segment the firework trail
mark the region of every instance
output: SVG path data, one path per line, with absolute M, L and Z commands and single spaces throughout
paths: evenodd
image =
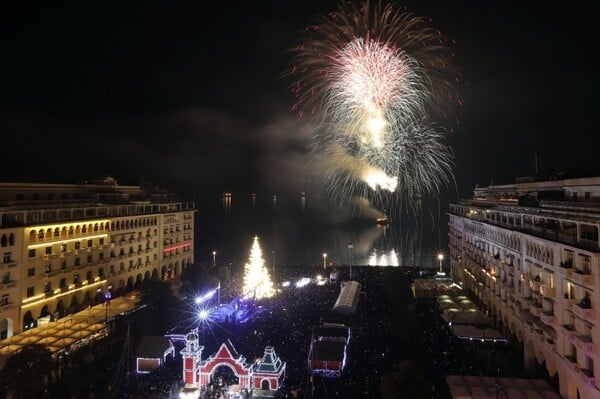
M 439 31 L 427 26 L 426 20 L 406 11 L 396 10 L 390 5 L 374 4 L 367 1 L 357 5 L 350 3 L 341 3 L 336 11 L 326 16 L 319 16 L 316 24 L 307 29 L 307 40 L 295 50 L 295 65 L 289 73 L 297 79 L 291 87 L 298 101 L 295 108 L 301 115 L 307 112 L 318 117 L 320 122 L 314 136 L 314 155 L 322 161 L 321 175 L 331 196 L 340 204 L 357 196 L 367 198 L 380 208 L 409 210 L 419 203 L 419 198 L 434 196 L 452 180 L 453 157 L 450 148 L 444 143 L 445 133 L 442 125 L 433 121 L 445 119 L 457 98 L 453 93 L 453 79 L 456 75 L 448 61 L 451 57 L 446 40 Z

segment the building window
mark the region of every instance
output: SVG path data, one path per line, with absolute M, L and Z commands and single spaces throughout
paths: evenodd
M 74 261 L 74 266 L 80 266 L 80 258 L 75 258 Z
M 124 263 L 120 263 L 120 269 L 118 270 L 123 271 L 124 271 L 125 267 L 124 269 Z
M 34 296 L 34 287 L 32 286 L 33 287 L 28 287 L 27 290 L 27 297 L 31 297 Z
M 49 264 L 45 266 L 45 270 L 44 271 L 45 273 L 49 273 L 52 272 L 52 266 L 53 265 Z
M 32 258 L 36 256 L 36 249 L 29 249 L 28 254 L 29 257 Z
M 1 302 L 0 305 L 4 306 L 9 304 L 9 295 L 7 294 L 3 294 L 1 298 Z
M 91 240 L 88 240 L 87 244 L 88 248 L 91 248 L 93 245 L 93 240 L 89 239 Z
M 93 255 L 88 255 L 87 258 L 87 263 L 89 264 L 93 262 Z
M 45 247 L 45 254 L 50 255 L 52 254 L 52 246 L 49 246 Z
M 51 291 L 51 282 L 45 282 L 44 285 L 44 292 L 48 292 Z
M 67 248 L 67 245 L 64 243 L 63 242 L 60 246 L 60 252 L 64 252 L 62 253 L 66 252 Z
M 104 272 L 103 268 L 99 268 L 98 272 L 98 276 L 102 278 L 104 277 Z
M 110 265 L 110 271 L 111 273 L 115 273 L 115 267 L 114 265 Z
M 104 258 L 104 253 L 99 253 L 99 260 L 103 260 Z
M 104 240 L 105 242 L 104 238 L 100 238 L 99 241 L 99 245 L 104 245 Z
M 73 277 L 73 282 L 74 284 L 78 284 L 79 282 L 79 274 L 75 274 Z
M 67 264 L 66 260 L 61 260 L 60 265 L 61 270 L 63 270 L 67 268 Z
M 60 281 L 60 288 L 65 288 L 66 286 L 66 278 L 61 278 Z
M 74 249 L 78 250 L 80 249 L 81 243 L 78 241 L 74 243 Z
M 17 194 L 16 196 L 16 200 L 19 201 L 25 200 L 24 199 L 24 194 Z
M 8 284 L 10 281 L 10 272 L 7 272 L 3 274 L 2 279 L 2 283 L 4 284 Z
M 28 277 L 29 277 L 35 276 L 35 268 L 33 267 L 34 268 L 29 268 L 28 271 Z
M 8 263 L 12 261 L 11 252 L 5 252 L 3 256 L 3 259 L 4 263 Z
M 89 281 L 91 281 L 93 279 L 92 274 L 92 272 L 91 271 L 87 271 L 86 275 L 86 279 Z

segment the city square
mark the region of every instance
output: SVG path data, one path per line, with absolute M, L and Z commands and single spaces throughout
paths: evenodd
M 0 16 L 0 147 L 0 377 L 0 399 L 121 399 L 397 398 L 426 399 L 600 399 L 598 308 L 600 293 L 600 169 L 597 158 L 595 39 L 598 35 L 594 4 L 451 1 L 331 0 L 228 2 L 177 0 L 170 2 L 7 2 Z

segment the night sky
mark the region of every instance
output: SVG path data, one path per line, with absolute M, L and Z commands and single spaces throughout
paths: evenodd
M 334 10 L 336 2 L 328 0 L 228 2 L 178 1 L 161 2 L 89 1 L 72 2 L 10 2 L 23 4 L 0 7 L 0 122 L 2 151 L 0 181 L 28 181 L 71 182 L 111 174 L 122 184 L 138 184 L 142 178 L 197 198 L 218 196 L 220 192 L 298 193 L 306 190 L 310 172 L 307 166 L 311 119 L 300 118 L 291 110 L 294 100 L 284 73 L 292 64 L 291 48 L 300 42 L 302 28 L 314 21 L 314 16 Z M 549 1 L 535 7 L 521 1 L 412 1 L 401 3 L 417 14 L 430 17 L 433 25 L 455 41 L 456 64 L 463 78 L 457 89 L 465 104 L 459 111 L 461 123 L 448 140 L 455 153 L 458 196 L 470 195 L 475 184 L 506 183 L 534 172 L 534 152 L 539 154 L 539 169 L 592 168 L 597 166 L 596 112 L 599 107 L 597 63 L 598 25 L 591 1 L 566 6 L 565 2 Z

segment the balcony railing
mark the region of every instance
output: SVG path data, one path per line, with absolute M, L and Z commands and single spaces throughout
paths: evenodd
M 559 267 L 558 270 L 558 274 L 566 278 L 571 278 L 572 273 L 572 269 L 571 268 L 567 268 Z
M 555 298 L 556 296 L 556 289 L 555 287 L 551 287 L 545 284 L 543 284 L 540 286 L 540 290 L 543 296 L 544 295 L 546 297 Z
M 586 383 L 588 385 L 592 387 L 595 387 L 595 378 L 593 372 L 593 370 L 585 369 L 580 369 L 580 373 L 581 377 Z
M 587 274 L 579 270 L 575 269 L 571 274 L 569 278 L 570 278 L 570 280 L 581 285 L 593 286 L 594 282 L 593 279 L 593 275 L 592 275 L 588 273 Z
M 584 306 L 583 307 L 581 303 L 577 303 L 576 305 L 572 307 L 573 313 L 579 317 L 580 318 L 586 320 L 594 320 L 595 318 L 595 314 L 594 310 L 590 307 Z
M 594 349 L 595 345 L 590 335 L 574 335 L 574 340 L 573 340 L 576 347 L 586 352 L 594 352 Z
M 572 309 L 574 306 L 575 300 L 567 297 L 562 296 L 564 297 L 557 298 L 557 302 L 564 306 L 567 309 Z
M 545 311 L 540 313 L 540 317 L 542 321 L 546 324 L 551 325 L 555 324 L 555 316 L 553 312 L 551 311 Z
M 565 358 L 567 361 L 566 363 L 568 367 L 574 371 L 578 371 L 577 357 L 570 355 L 566 355 Z
M 572 339 L 572 338 L 577 332 L 574 325 L 572 324 L 564 324 L 562 325 L 561 326 L 561 330 L 563 334 L 569 338 L 569 340 Z

